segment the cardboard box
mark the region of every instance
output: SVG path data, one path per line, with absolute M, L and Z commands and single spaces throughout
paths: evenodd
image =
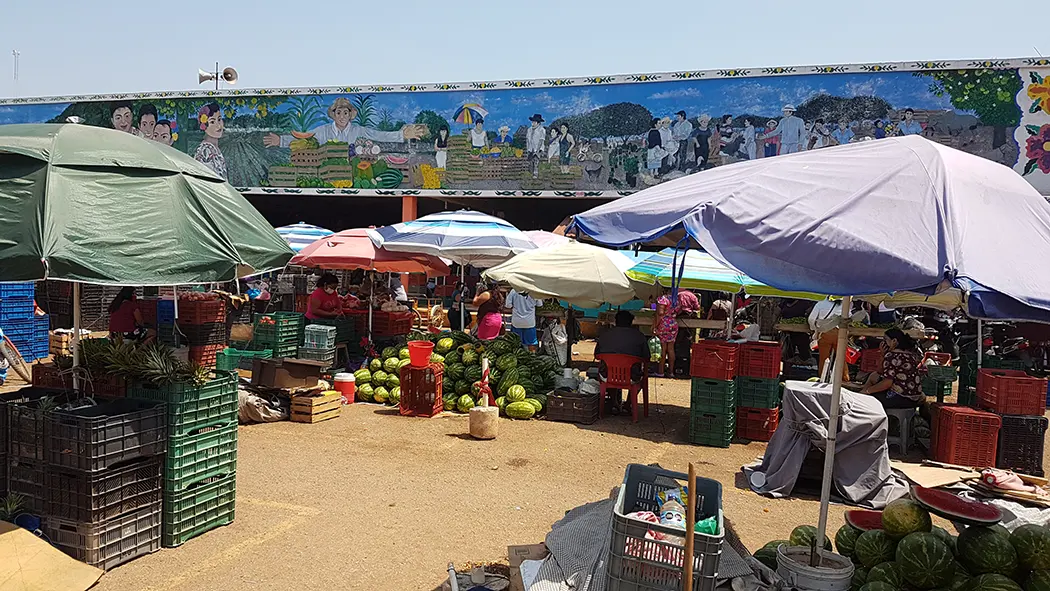
M 510 591 L 525 591 L 520 569 L 522 562 L 529 560 L 542 560 L 550 553 L 543 542 L 538 544 L 522 545 L 514 545 L 508 546 L 508 557 L 510 569 Z
M 292 359 L 269 359 L 257 358 L 253 360 L 252 375 L 252 385 L 256 386 L 282 389 L 305 388 L 316 386 L 322 371 L 326 369 L 328 364 L 319 361 Z

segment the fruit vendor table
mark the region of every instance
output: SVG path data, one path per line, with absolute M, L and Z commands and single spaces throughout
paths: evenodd
M 720 330 L 726 328 L 726 320 L 710 320 L 694 318 L 678 318 L 678 325 L 683 328 L 700 329 L 709 329 Z M 652 326 L 654 320 L 654 316 L 641 316 L 635 318 L 633 324 L 636 326 Z
M 883 328 L 863 327 L 865 328 L 854 327 L 849 328 L 849 335 L 860 337 L 873 337 L 880 338 L 884 336 L 887 329 Z M 808 333 L 812 332 L 807 324 L 791 324 L 779 323 L 774 326 L 775 330 L 783 332 Z M 917 339 L 924 339 L 925 335 L 924 331 L 916 329 L 910 329 L 904 332 L 910 336 Z

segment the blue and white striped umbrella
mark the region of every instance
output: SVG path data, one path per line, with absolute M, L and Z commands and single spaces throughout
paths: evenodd
M 461 210 L 453 212 L 442 212 L 422 217 L 416 220 L 368 230 L 370 237 L 375 245 L 391 251 L 424 253 L 483 268 L 494 266 L 507 260 L 515 255 L 536 248 L 526 235 L 507 221 L 475 211 Z
M 297 253 L 305 247 L 318 240 L 329 236 L 334 233 L 330 230 L 301 222 L 299 223 L 276 228 L 277 233 L 288 242 L 293 251 Z

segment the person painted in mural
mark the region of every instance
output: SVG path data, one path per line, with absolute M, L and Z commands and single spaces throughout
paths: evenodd
M 177 137 L 175 126 L 172 122 L 166 119 L 160 119 L 153 128 L 153 134 L 151 140 L 168 146 L 172 146 Z
M 837 144 L 842 145 L 850 143 L 854 140 L 855 135 L 849 125 L 849 122 L 843 119 L 839 121 L 837 129 L 833 131 L 831 135 Z
M 470 136 L 472 148 L 477 149 L 481 149 L 488 146 L 488 137 L 487 133 L 484 129 L 484 119 L 480 117 L 476 119 L 474 127 L 470 131 Z
M 573 135 L 569 132 L 569 128 L 566 123 L 562 123 L 559 127 L 559 133 L 558 137 L 561 171 L 563 173 L 567 173 L 569 169 L 569 165 L 571 161 L 571 150 L 576 146 L 576 141 Z
M 353 123 L 359 112 L 348 99 L 339 96 L 328 109 L 328 116 L 332 119 L 332 123 L 322 125 L 309 130 L 320 145 L 332 141 L 354 144 L 360 137 L 374 142 L 401 143 L 410 140 L 422 138 L 426 132 L 426 125 L 409 124 L 396 131 L 380 131 Z M 291 135 L 280 135 L 269 133 L 263 137 L 263 146 L 288 148 L 295 138 Z
M 547 152 L 547 157 L 548 163 L 552 162 L 555 158 L 560 160 L 560 139 L 558 130 L 552 125 Z
M 718 128 L 718 132 L 721 134 L 720 149 L 721 155 L 726 156 L 737 156 L 743 140 L 736 131 L 733 125 L 734 121 L 734 117 L 730 114 L 724 115 Z
M 776 129 L 778 122 L 772 119 L 767 121 L 765 134 L 758 137 L 763 141 L 763 157 L 771 157 L 779 154 L 780 137 L 772 134 Z
M 132 104 L 129 102 L 117 102 L 110 105 L 111 123 L 113 128 L 119 131 L 135 134 L 136 132 L 133 120 Z
M 198 119 L 201 131 L 206 135 L 197 148 L 194 158 L 207 166 L 223 179 L 227 179 L 227 162 L 218 145 L 218 141 L 223 135 L 225 127 L 221 107 L 215 102 L 204 105 L 198 112 Z
M 874 121 L 874 128 L 872 134 L 875 139 L 882 139 L 887 136 L 885 126 L 885 122 L 880 119 Z
M 501 147 L 509 147 L 513 141 L 513 136 L 510 135 L 510 130 L 509 126 L 503 125 L 498 128 L 496 137 L 493 143 L 498 145 Z
M 671 171 L 674 167 L 678 150 L 678 144 L 673 139 L 673 135 L 671 129 L 672 122 L 670 117 L 663 117 L 660 121 L 660 130 L 662 146 L 667 153 L 663 160 L 661 168 L 661 174 L 665 174 Z
M 538 113 L 529 118 L 530 126 L 526 133 L 526 150 L 528 154 L 528 160 L 532 172 L 533 178 L 538 178 L 540 159 L 541 161 L 543 155 L 546 141 L 546 131 L 543 126 L 544 120 L 542 116 Z
M 436 154 L 436 164 L 438 169 L 446 169 L 448 153 L 449 129 L 447 125 L 443 125 L 438 131 L 437 137 L 435 139 L 434 147 Z
M 808 145 L 808 149 L 816 149 L 828 146 L 831 142 L 831 135 L 828 131 L 823 118 L 818 118 L 814 123 L 809 134 Z
M 694 161 L 699 169 L 703 169 L 708 165 L 710 158 L 710 150 L 711 138 L 714 132 L 710 125 L 711 117 L 706 114 L 701 114 L 698 119 L 696 128 L 690 134 L 690 142 L 693 148 L 693 155 Z
M 780 141 L 780 154 L 787 154 L 796 153 L 806 148 L 808 134 L 804 120 L 795 115 L 796 110 L 793 104 L 785 104 L 782 110 L 783 117 L 772 132 L 765 135 L 763 139 L 770 137 L 778 137 Z
M 139 109 L 137 134 L 143 138 L 152 140 L 154 133 L 154 129 L 157 123 L 158 117 L 158 113 L 156 107 L 151 104 L 144 104 Z
M 911 108 L 906 108 L 902 116 L 898 126 L 896 135 L 900 136 L 913 135 L 921 135 L 923 132 L 923 128 L 921 124 L 914 119 L 914 110 Z
M 662 137 L 660 131 L 661 124 L 659 119 L 653 118 L 651 121 L 651 127 L 647 134 L 646 141 L 647 155 L 647 168 L 649 172 L 654 178 L 658 177 L 666 151 L 662 145 Z
M 757 156 L 757 132 L 755 127 L 751 118 L 747 117 L 744 121 L 744 128 L 740 134 L 742 138 L 742 143 L 740 153 L 749 160 L 754 160 Z
M 672 139 L 677 142 L 678 148 L 677 154 L 678 170 L 685 172 L 690 166 L 690 162 L 687 156 L 690 137 L 693 130 L 693 125 L 689 122 L 685 111 L 679 111 L 675 114 L 676 119 L 671 129 L 672 135 Z

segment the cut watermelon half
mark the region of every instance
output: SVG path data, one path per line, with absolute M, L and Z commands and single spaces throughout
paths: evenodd
M 846 522 L 853 527 L 862 531 L 879 530 L 883 529 L 882 522 L 882 512 L 870 510 L 851 510 L 846 512 L 845 517 Z
M 948 520 L 968 525 L 989 526 L 997 524 L 1002 518 L 1002 513 L 999 508 L 986 503 L 968 500 L 946 491 L 937 489 L 914 486 L 911 490 L 911 495 L 913 499 L 929 511 Z

